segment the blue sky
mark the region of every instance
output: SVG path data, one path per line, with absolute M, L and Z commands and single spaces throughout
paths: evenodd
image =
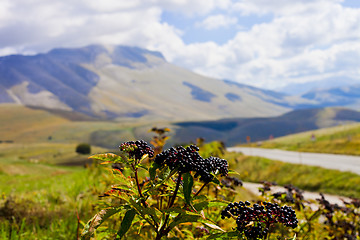
M 201 74 L 220 79 L 228 79 L 242 83 L 269 89 L 280 89 L 286 85 L 323 81 L 325 86 L 328 79 L 354 83 L 360 83 L 360 0 L 188 0 L 31 0 L 0 0 L 0 55 L 19 54 L 34 54 L 48 51 L 57 47 L 79 47 L 91 44 L 118 44 L 136 46 L 162 52 L 167 61 Z

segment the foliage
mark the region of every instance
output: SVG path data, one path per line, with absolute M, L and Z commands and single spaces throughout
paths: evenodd
M 91 152 L 91 148 L 90 144 L 86 143 L 80 143 L 82 144 L 78 144 L 76 147 L 76 152 L 80 154 L 90 154 Z
M 235 177 L 228 177 L 228 164 L 226 160 L 211 156 L 205 159 L 200 156 L 198 147 L 191 145 L 186 147 L 178 146 L 157 153 L 143 140 L 125 142 L 120 145 L 121 154 L 117 155 L 112 153 L 95 155 L 91 157 L 111 166 L 110 170 L 117 184 L 111 186 L 111 189 L 104 193 L 102 203 L 103 207 L 85 226 L 82 232 L 82 239 L 88 239 L 95 237 L 100 238 L 106 236 L 119 239 L 125 236 L 131 239 L 138 237 L 145 239 L 179 238 L 188 239 L 214 236 L 219 239 L 237 238 L 243 236 L 248 236 L 248 231 L 252 231 L 253 227 L 245 225 L 237 230 L 229 229 L 220 216 L 221 209 L 235 199 L 233 194 L 226 194 L 231 191 L 232 184 L 228 183 L 233 181 L 236 186 L 240 184 Z M 158 141 L 164 138 L 155 138 L 157 149 L 163 149 L 164 141 Z M 291 210 L 292 216 L 296 221 L 295 212 L 286 206 L 284 212 Z M 228 187 L 221 188 L 223 180 L 227 181 Z M 276 220 L 287 225 L 286 221 Z M 220 183 L 219 177 L 225 177 Z M 274 211 L 274 216 L 279 216 Z M 121 222 L 116 220 L 121 218 Z
M 301 196 L 302 190 L 290 185 L 282 192 L 271 192 L 272 182 L 264 182 L 260 197 L 245 191 L 236 173 L 230 170 L 228 176 L 212 173 L 214 177 L 212 181 L 206 184 L 199 177 L 195 177 L 196 171 L 181 173 L 182 178 L 171 208 L 167 207 L 175 194 L 176 186 L 179 179 L 179 171 L 165 166 L 157 168 L 155 164 L 155 158 L 141 157 L 137 165 L 138 181 L 143 197 L 140 197 L 134 172 L 131 165 L 127 166 L 122 160 L 131 161 L 127 152 L 94 156 L 105 156 L 110 162 L 102 158 L 104 164 L 95 163 L 86 168 L 74 166 L 70 167 L 48 164 L 58 162 L 67 162 L 76 155 L 74 151 L 75 144 L 64 145 L 56 143 L 37 144 L 30 146 L 23 146 L 15 144 L 1 145 L 0 188 L 0 239 L 75 239 L 80 237 L 80 232 L 88 229 L 95 239 L 110 239 L 115 236 L 127 239 L 155 239 L 160 228 L 165 225 L 164 230 L 172 228 L 162 239 L 244 239 L 245 232 L 237 231 L 236 219 L 221 219 L 221 213 L 231 203 L 251 201 L 250 208 L 267 202 L 290 207 L 295 211 L 300 225 L 293 229 L 277 223 L 272 224 L 265 239 L 359 239 L 360 220 L 358 215 L 360 209 L 359 199 L 347 200 L 341 205 L 332 204 L 320 195 L 318 200 L 306 200 Z M 231 169 L 238 171 L 243 180 L 259 182 L 264 180 L 275 181 L 281 184 L 292 183 L 298 187 L 357 196 L 359 183 L 357 175 L 332 170 L 282 163 L 259 158 L 247 157 L 219 151 L 220 142 L 202 143 L 198 152 L 203 159 L 213 156 L 227 159 Z M 159 140 L 160 151 L 154 155 L 165 151 Z M 93 218 L 92 225 L 82 222 Z M 256 224 L 250 223 L 245 228 L 250 229 Z M 155 223 L 159 226 L 156 230 L 150 223 Z M 45 160 L 34 162 L 35 157 Z M 15 157 L 20 151 L 23 157 Z M 122 198 L 129 199 L 127 203 Z M 143 201 L 147 204 L 144 208 Z

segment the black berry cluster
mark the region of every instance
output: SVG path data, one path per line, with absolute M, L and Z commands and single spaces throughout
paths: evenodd
M 228 188 L 235 189 L 235 187 L 239 186 L 243 186 L 243 182 L 239 179 L 235 177 L 233 177 L 227 176 L 227 177 L 222 179 L 221 182 L 224 186 Z
M 297 227 L 298 221 L 296 217 L 295 211 L 290 207 L 286 206 L 280 207 L 277 203 L 263 202 L 259 204 L 253 204 L 252 208 L 250 201 L 243 202 L 241 201 L 239 202 L 230 203 L 221 213 L 222 219 L 232 217 L 236 218 L 236 222 L 238 231 L 243 232 L 248 239 L 254 239 L 261 238 L 267 235 L 269 231 L 270 226 L 275 223 L 281 223 L 288 227 L 294 228 Z
M 129 141 L 121 144 L 119 147 L 121 151 L 126 152 L 128 153 L 130 158 L 133 158 L 137 160 L 140 160 L 143 155 L 148 154 L 150 159 L 151 158 L 154 157 L 154 153 L 153 149 L 144 141 L 142 140 L 139 140 L 135 141 Z
M 174 148 L 174 147 L 160 153 L 155 157 L 155 162 L 160 165 L 166 164 L 172 170 L 177 168 L 180 173 L 184 173 L 193 171 L 196 172 L 194 177 L 200 177 L 200 181 L 208 182 L 212 181 L 213 177 L 212 173 L 216 174 L 219 173 L 224 176 L 226 176 L 228 172 L 228 164 L 226 160 L 218 158 L 212 157 L 205 159 L 198 154 L 199 149 L 196 145 L 192 145 L 185 148 L 181 146 Z
M 329 226 L 328 227 L 333 239 L 358 239 L 360 234 L 360 230 L 357 226 L 358 220 L 360 216 L 356 208 L 359 208 L 355 205 L 359 203 L 359 199 L 353 199 L 350 203 L 343 200 L 345 206 L 341 206 L 337 204 L 333 204 L 326 200 L 324 195 L 320 193 L 321 199 L 316 199 L 319 203 L 321 207 L 321 213 L 326 219 L 323 223 Z

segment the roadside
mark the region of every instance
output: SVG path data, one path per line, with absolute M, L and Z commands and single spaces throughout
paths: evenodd
M 349 202 L 351 201 L 351 198 L 336 195 L 328 194 L 323 194 L 326 200 L 333 204 L 337 204 L 341 206 L 343 206 L 344 205 L 343 200 Z M 260 194 L 259 189 L 259 188 L 263 187 L 263 184 L 247 182 L 243 182 L 243 187 L 255 194 L 258 195 Z M 316 192 L 303 191 L 303 195 L 306 200 L 315 200 L 321 198 L 320 193 Z M 271 193 L 282 192 L 288 191 L 284 188 L 285 187 L 280 186 L 271 186 Z
M 325 168 L 338 170 L 343 171 L 349 171 L 360 175 L 360 157 L 356 156 L 345 155 L 331 154 L 314 153 L 302 152 L 295 152 L 276 149 L 269 149 L 246 147 L 229 147 L 226 151 L 233 152 L 240 152 L 248 156 L 255 156 L 264 157 L 269 159 L 292 163 L 295 164 L 301 164 L 315 166 L 319 166 Z

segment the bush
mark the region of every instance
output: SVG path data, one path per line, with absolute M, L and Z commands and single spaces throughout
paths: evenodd
M 90 154 L 91 152 L 91 146 L 89 144 L 85 143 L 80 143 L 82 144 L 78 144 L 76 148 L 76 152 L 80 154 Z

